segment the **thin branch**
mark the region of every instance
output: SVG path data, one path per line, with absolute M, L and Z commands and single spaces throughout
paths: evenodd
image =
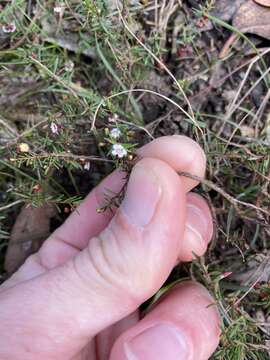
M 114 161 L 108 159 L 95 156 L 92 156 L 78 155 L 70 153 L 66 153 L 62 152 L 63 153 L 45 153 L 37 155 L 20 157 L 18 159 L 14 159 L 14 161 L 25 161 L 33 159 L 39 159 L 51 157 L 58 158 L 70 159 L 77 160 L 87 160 L 92 161 L 103 162 L 114 163 Z
M 202 183 L 203 184 L 209 187 L 210 189 L 214 190 L 221 195 L 229 202 L 238 210 L 238 206 L 236 205 L 242 205 L 246 207 L 248 207 L 265 214 L 269 216 L 269 211 L 266 210 L 258 207 L 256 205 L 239 200 L 227 193 L 221 188 L 215 184 L 211 181 L 202 178 L 195 175 L 192 175 L 188 173 L 184 172 L 177 173 L 181 176 L 183 176 Z
M 164 95 L 149 89 L 131 89 L 129 90 L 125 90 L 109 96 L 103 99 L 98 105 L 95 112 L 92 122 L 91 126 L 91 130 L 92 132 L 95 128 L 96 119 L 99 111 L 104 102 L 118 96 L 135 92 L 141 92 L 153 94 L 162 98 L 169 102 L 178 108 L 183 114 L 187 116 L 189 120 L 186 121 L 188 121 L 193 124 L 195 124 L 193 120 L 187 112 L 176 102 Z M 199 128 L 199 125 L 195 125 L 198 126 Z
M 2 150 L 8 148 L 13 145 L 17 143 L 20 139 L 31 133 L 34 129 L 39 127 L 41 125 L 48 122 L 48 119 L 46 118 L 37 123 L 30 128 L 26 130 L 20 134 L 16 134 L 17 136 L 16 138 L 8 142 L 7 144 L 0 148 Z M 1 122 L 1 118 L 0 120 Z
M 17 131 L 10 126 L 7 122 L 0 118 L 0 124 L 4 126 L 9 132 L 17 136 L 18 135 Z

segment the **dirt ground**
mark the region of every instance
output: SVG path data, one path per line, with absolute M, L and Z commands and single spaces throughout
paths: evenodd
M 63 222 L 95 184 L 116 167 L 125 167 L 129 172 L 133 160 L 116 161 L 110 151 L 111 143 L 108 139 L 108 130 L 117 125 L 125 135 L 124 144 L 131 157 L 139 146 L 162 135 L 183 134 L 196 140 L 205 150 L 208 160 L 206 179 L 196 190 L 208 200 L 215 220 L 215 236 L 206 256 L 198 258 L 189 264 L 181 264 L 173 272 L 167 284 L 184 277 L 195 279 L 205 285 L 216 298 L 223 320 L 223 333 L 221 343 L 213 359 L 269 359 L 270 335 L 270 205 L 270 80 L 269 75 L 270 67 L 270 1 L 265 1 L 264 6 L 253 0 L 209 0 L 205 1 L 181 0 L 80 1 L 72 0 L 56 3 L 52 1 L 0 1 L 0 267 L 0 281 L 10 275 L 29 254 L 37 250 L 48 234 Z

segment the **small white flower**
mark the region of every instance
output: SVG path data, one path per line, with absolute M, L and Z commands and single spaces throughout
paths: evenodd
M 91 166 L 90 163 L 90 161 L 86 161 L 84 165 L 84 170 L 85 170 L 89 171 Z
M 119 118 L 118 114 L 114 114 L 111 118 L 110 116 L 108 120 L 110 123 L 116 123 L 117 122 Z
M 52 132 L 54 134 L 58 134 L 59 132 L 59 128 L 57 124 L 53 122 L 50 124 L 51 133 Z
M 121 131 L 117 128 L 113 128 L 110 132 L 110 136 L 114 139 L 118 139 L 121 135 Z
M 55 14 L 60 14 L 61 16 L 64 12 L 64 7 L 62 6 L 55 6 L 53 10 Z
M 26 143 L 21 143 L 17 146 L 17 150 L 22 153 L 28 153 L 30 150 L 30 148 L 28 144 Z
M 12 33 L 16 31 L 16 27 L 15 23 L 11 23 L 9 24 L 3 25 L 2 27 L 2 31 L 5 33 Z
M 111 152 L 113 156 L 117 156 L 118 158 L 122 158 L 126 156 L 127 156 L 127 151 L 124 147 L 123 145 L 119 144 L 115 144 L 112 146 L 112 150 Z
M 74 62 L 70 60 L 69 60 L 65 62 L 65 71 L 70 72 L 74 69 Z

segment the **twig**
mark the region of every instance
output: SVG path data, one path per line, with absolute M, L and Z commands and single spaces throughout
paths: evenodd
M 39 61 L 33 57 L 32 56 L 28 57 L 36 64 L 45 71 L 55 80 L 72 93 L 72 95 L 78 99 L 80 99 L 79 92 L 82 91 L 87 91 L 84 89 L 79 87 L 75 84 L 71 82 L 69 83 L 68 83 L 62 79 L 57 75 L 54 73 L 47 67 Z
M 49 120 L 47 118 L 42 120 L 41 121 L 34 125 L 30 128 L 26 130 L 20 134 L 16 134 L 17 136 L 16 138 L 8 142 L 7 144 L 0 148 L 2 150 L 8 148 L 13 145 L 17 143 L 18 141 L 19 140 L 24 137 L 30 133 L 36 128 L 45 123 Z M 1 122 L 1 118 L 0 120 Z
M 253 121 L 255 121 L 255 133 L 256 139 L 258 136 L 260 120 L 263 114 L 264 110 L 266 106 L 269 102 L 270 94 L 270 89 L 268 89 L 268 90 L 255 115 L 253 115 Z
M 221 195 L 234 206 L 237 211 L 239 211 L 237 204 L 238 205 L 242 205 L 246 207 L 248 207 L 265 214 L 269 216 L 269 211 L 266 210 L 258 207 L 256 205 L 239 200 L 227 193 L 221 188 L 212 182 L 212 181 L 204 179 L 195 175 L 192 175 L 188 173 L 184 172 L 177 173 L 181 176 L 183 176 L 194 180 L 200 182 L 205 185 L 209 187 L 210 189 L 214 190 Z
M 112 160 L 107 159 L 95 156 L 75 155 L 77 154 L 67 153 L 63 153 L 45 153 L 38 155 L 30 156 L 26 156 L 20 157 L 17 159 L 13 159 L 16 161 L 25 161 L 33 159 L 40 159 L 50 157 L 59 158 L 63 158 L 77 160 L 87 160 L 92 161 L 103 162 L 114 163 L 114 161 Z
M 1 124 L 11 133 L 15 135 L 18 135 L 17 131 L 14 129 L 6 122 L 2 119 L 0 117 L 0 124 Z
M 131 89 L 129 90 L 125 90 L 109 96 L 103 99 L 99 104 L 96 109 L 92 122 L 91 126 L 91 130 L 92 132 L 95 128 L 96 119 L 99 111 L 101 107 L 104 103 L 105 101 L 124 94 L 128 94 L 134 92 L 139 92 L 150 93 L 160 97 L 164 99 L 172 104 L 178 108 L 183 113 L 188 117 L 187 121 L 193 124 L 194 124 L 193 120 L 191 119 L 190 121 L 190 115 L 177 103 L 171 99 L 164 95 L 149 89 Z
M 154 138 L 148 130 L 147 127 L 149 126 L 146 126 L 146 127 L 135 124 L 121 119 L 116 120 L 120 123 L 122 123 L 134 128 L 138 128 L 137 129 L 145 132 L 151 139 L 152 141 Z

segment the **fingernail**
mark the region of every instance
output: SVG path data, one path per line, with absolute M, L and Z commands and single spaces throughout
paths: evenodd
M 124 349 L 127 360 L 159 360 L 163 359 L 170 360 L 191 360 L 193 351 L 192 346 L 185 335 L 177 328 L 167 324 L 159 324 L 146 330 L 124 345 Z
M 204 213 L 201 208 L 200 208 L 194 204 L 189 204 L 188 202 L 187 207 L 186 222 L 189 226 L 190 229 L 199 234 L 201 235 L 199 236 L 206 240 L 207 236 L 208 225 L 208 218 Z
M 208 241 L 207 235 L 208 223 L 207 219 L 203 212 L 200 208 L 193 204 L 187 204 L 186 222 L 186 226 L 185 231 L 184 238 L 188 240 L 195 254 L 200 255 L 205 251 Z
M 153 217 L 159 200 L 161 195 L 162 189 L 157 177 L 150 169 L 146 169 L 141 165 L 136 165 L 133 170 L 131 174 L 125 198 L 121 206 L 121 210 L 125 215 L 130 223 L 136 226 L 143 227 L 149 224 Z

